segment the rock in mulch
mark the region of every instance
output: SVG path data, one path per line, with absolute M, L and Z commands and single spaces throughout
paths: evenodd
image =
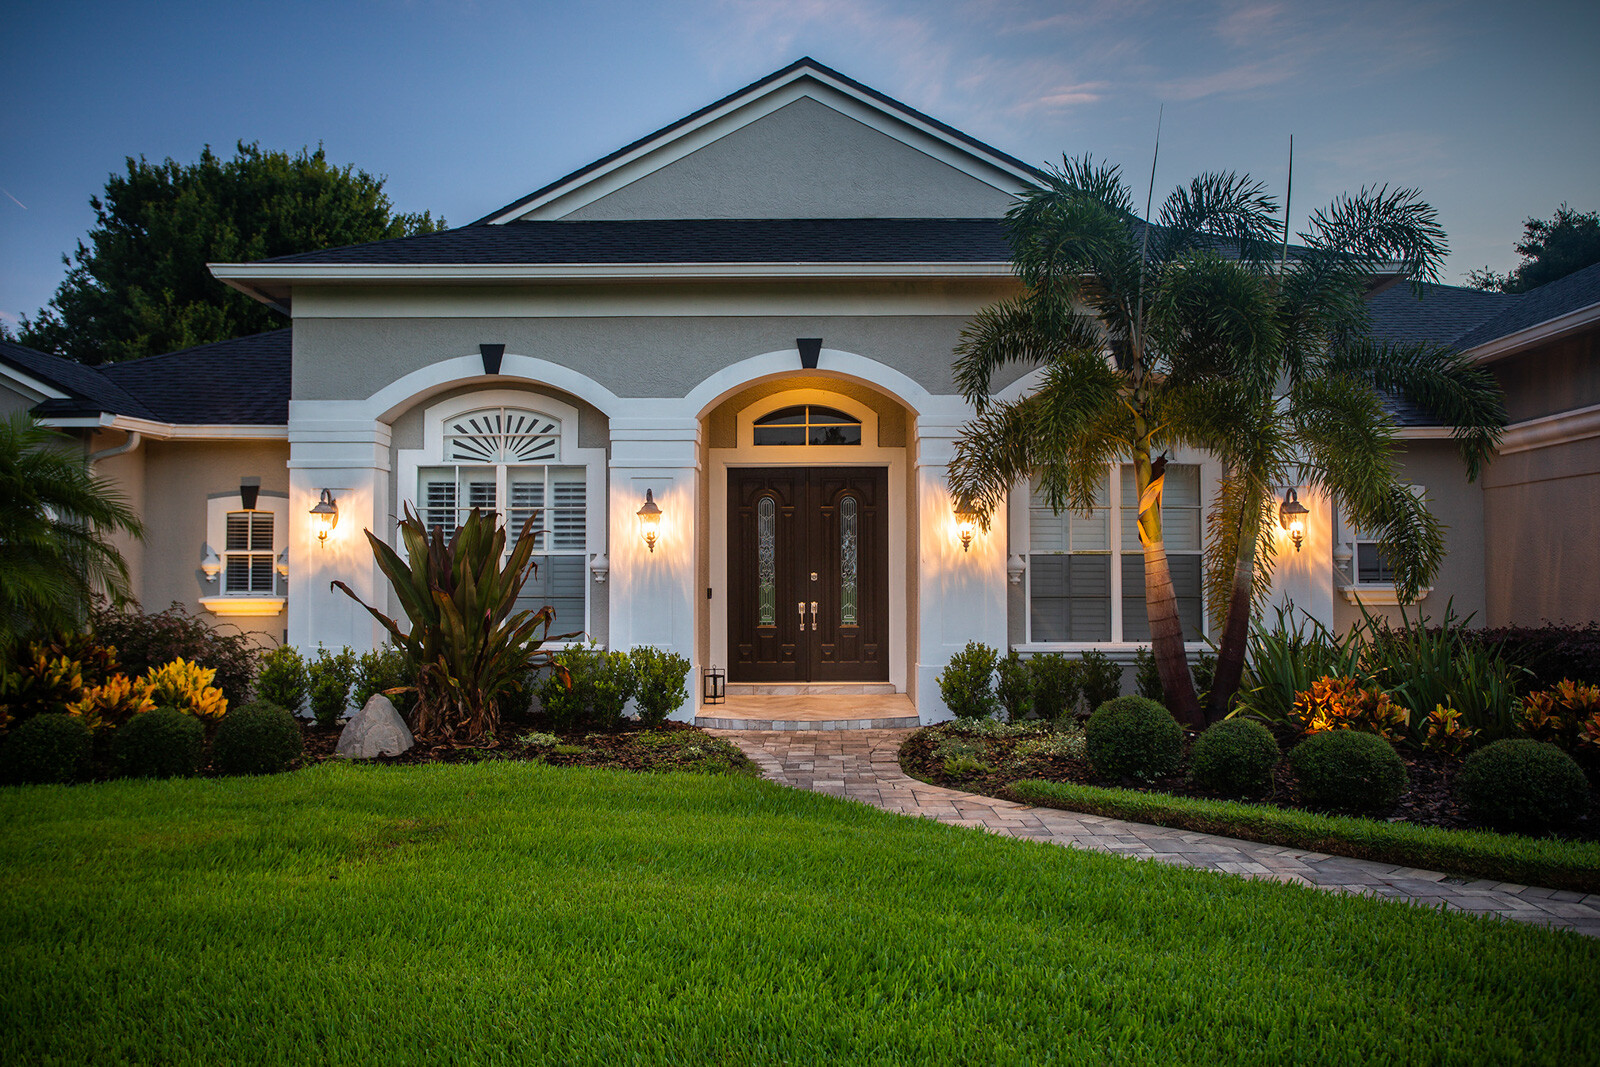
M 351 718 L 341 733 L 336 749 L 337 756 L 355 759 L 369 759 L 379 756 L 397 756 L 412 748 L 415 742 L 412 734 L 390 700 L 381 694 L 374 694 L 355 716 Z

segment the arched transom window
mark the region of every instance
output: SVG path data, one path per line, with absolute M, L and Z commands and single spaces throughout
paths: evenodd
M 514 548 L 524 525 L 533 516 L 537 571 L 524 588 L 518 607 L 553 606 L 558 614 L 552 633 L 584 629 L 587 582 L 587 472 L 584 466 L 562 466 L 562 421 L 536 411 L 509 407 L 488 407 L 445 419 L 442 456 L 419 469 L 418 503 L 428 526 L 448 532 L 463 522 L 474 507 L 500 516 L 507 529 L 507 553 Z
M 834 408 L 817 405 L 797 405 L 779 409 L 756 419 L 753 424 L 753 444 L 758 445 L 820 446 L 837 445 L 860 445 L 862 441 L 861 420 Z

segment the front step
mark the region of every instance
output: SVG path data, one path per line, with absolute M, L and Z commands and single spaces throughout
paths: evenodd
M 708 729 L 772 732 L 901 729 L 913 729 L 920 725 L 919 716 L 910 716 L 873 719 L 781 720 L 710 717 L 701 715 L 694 720 L 696 726 Z
M 842 692 L 835 686 L 805 686 L 810 692 L 774 693 L 772 688 L 803 688 L 795 687 L 762 687 L 759 694 L 730 694 L 724 704 L 703 706 L 695 720 L 696 725 L 708 728 L 747 731 L 818 731 L 912 729 L 920 724 L 916 708 L 907 695 L 891 691 L 872 693 Z M 840 683 L 858 687 L 862 683 Z
M 824 682 L 820 683 L 727 683 L 725 690 L 726 696 L 833 696 L 856 695 L 891 695 L 897 692 L 893 683 Z

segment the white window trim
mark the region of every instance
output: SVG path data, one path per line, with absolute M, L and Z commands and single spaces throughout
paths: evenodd
M 803 457 L 820 465 L 825 462 L 818 457 L 837 453 L 853 455 L 880 447 L 878 413 L 870 407 L 843 395 L 819 389 L 798 389 L 776 393 L 755 402 L 737 413 L 735 447 L 739 449 L 752 448 L 762 455 Z M 756 421 L 778 410 L 798 406 L 817 406 L 833 408 L 859 420 L 861 427 L 861 445 L 755 445 L 754 428 Z
M 608 529 L 605 448 L 578 448 L 579 410 L 544 394 L 529 390 L 495 389 L 464 394 L 427 407 L 424 411 L 422 449 L 396 449 L 396 516 L 392 519 L 391 536 L 407 506 L 421 514 L 425 511 L 417 496 L 421 470 L 427 467 L 473 465 L 450 463 L 443 460 L 447 423 L 454 418 L 481 409 L 497 407 L 523 409 L 545 415 L 560 426 L 556 457 L 539 463 L 510 465 L 580 467 L 585 468 L 585 520 L 586 568 L 584 614 L 580 630 L 586 638 L 593 626 L 593 600 L 595 580 L 591 566 L 606 555 Z M 550 642 L 544 647 L 559 648 L 583 641 L 574 642 Z M 569 627 L 560 620 L 556 625 L 564 633 Z
M 1369 606 L 1393 606 L 1401 603 L 1394 584 L 1390 582 L 1362 582 L 1359 578 L 1359 545 L 1376 543 L 1372 538 L 1355 538 L 1356 532 L 1342 513 L 1336 510 L 1337 535 L 1336 542 L 1337 549 L 1349 552 L 1346 571 L 1335 565 L 1339 592 L 1350 604 L 1365 604 Z M 1403 485 L 1426 504 L 1428 500 L 1426 486 L 1417 482 Z M 1431 586 L 1420 588 L 1414 602 L 1424 600 L 1433 591 Z
M 1031 587 L 1033 572 L 1031 563 L 1030 484 L 1021 483 L 1009 492 L 1007 501 L 1010 542 L 1009 551 L 1022 559 L 1023 641 L 1010 644 L 1012 649 L 1026 653 L 1099 651 L 1131 654 L 1138 649 L 1150 647 L 1150 641 L 1079 641 L 1057 642 L 1035 641 L 1032 635 Z M 1111 567 L 1111 632 L 1120 636 L 1123 632 L 1122 568 L 1117 557 L 1125 553 L 1121 546 L 1121 469 L 1129 464 L 1120 458 L 1108 465 L 1110 538 L 1115 563 Z M 1209 456 L 1175 450 L 1169 453 L 1169 463 L 1195 465 L 1200 468 L 1202 544 L 1206 519 L 1214 506 L 1221 467 Z M 1205 638 L 1212 636 L 1208 610 L 1202 602 L 1201 632 Z M 1210 648 L 1205 640 L 1184 642 L 1186 651 L 1199 652 Z
M 270 616 L 280 614 L 286 603 L 286 580 L 276 573 L 277 560 L 286 549 L 288 542 L 288 494 L 264 490 L 259 491 L 255 510 L 272 512 L 273 518 L 274 593 L 270 595 L 259 593 L 226 593 L 226 522 L 228 513 L 244 511 L 237 488 L 227 492 L 210 494 L 207 499 L 206 540 L 201 549 L 201 556 L 209 549 L 225 564 L 214 582 L 206 581 L 207 586 L 215 585 L 217 593 L 199 598 L 201 608 L 219 616 Z

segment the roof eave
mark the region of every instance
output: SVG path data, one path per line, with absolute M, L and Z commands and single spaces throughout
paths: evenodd
M 39 423 L 57 429 L 113 429 L 137 432 L 148 438 L 168 440 L 288 440 L 288 424 L 226 424 L 220 423 L 198 424 L 173 423 L 103 412 L 85 412 L 42 417 Z
M 1489 363 L 1506 357 L 1531 346 L 1551 341 L 1600 321 L 1600 301 L 1500 337 L 1465 350 L 1464 355 L 1475 363 Z

